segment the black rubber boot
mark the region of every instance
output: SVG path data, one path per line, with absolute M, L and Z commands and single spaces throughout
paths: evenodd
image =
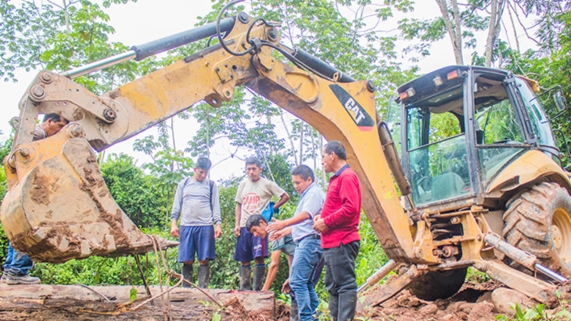
M 182 275 L 184 279 L 190 282 L 193 282 L 193 266 L 188 264 L 183 264 L 182 269 Z M 191 285 L 185 282 L 183 282 L 182 286 L 186 288 L 190 288 L 192 286 Z
M 200 265 L 198 268 L 198 279 L 199 287 L 202 288 L 208 288 L 208 286 L 210 275 L 210 266 L 208 265 Z
M 339 300 L 339 296 L 337 295 L 331 295 L 330 293 L 329 302 L 329 307 L 330 315 L 330 319 L 336 321 L 338 320 Z
M 358 292 L 354 291 L 349 292 L 339 293 L 338 301 L 339 299 L 338 308 L 338 319 L 336 320 L 342 321 L 353 320 L 355 316 L 356 311 L 357 299 L 357 293 Z
M 290 321 L 299 321 L 299 311 L 297 302 L 294 297 L 293 299 L 292 297 L 290 312 Z
M 251 271 L 251 267 L 249 266 L 241 266 L 240 269 L 240 290 L 251 290 L 251 281 L 250 277 Z
M 263 283 L 266 272 L 266 265 L 264 264 L 258 264 L 255 266 L 254 275 L 254 290 L 257 291 L 261 291 L 262 287 L 263 287 Z

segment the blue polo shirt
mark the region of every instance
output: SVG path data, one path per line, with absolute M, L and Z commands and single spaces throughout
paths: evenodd
M 297 224 L 292 226 L 292 236 L 294 241 L 298 242 L 303 238 L 313 234 L 318 235 L 320 234 L 313 229 L 313 219 L 315 216 L 320 214 L 325 200 L 325 194 L 317 184 L 313 183 L 301 194 L 294 216 L 306 210 L 310 215 L 311 217 Z

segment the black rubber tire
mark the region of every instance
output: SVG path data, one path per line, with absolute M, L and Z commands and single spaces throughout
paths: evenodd
M 445 299 L 450 297 L 458 292 L 464 283 L 466 276 L 467 268 L 462 268 L 458 269 L 445 271 L 436 271 L 427 273 L 416 280 L 408 286 L 408 290 L 414 295 L 420 299 L 428 301 L 433 301 L 439 299 Z
M 571 228 L 571 198 L 566 189 L 555 183 L 544 182 L 535 186 L 528 191 L 514 197 L 507 203 L 507 209 L 503 216 L 504 222 L 503 236 L 508 243 L 537 257 L 543 265 L 569 278 L 571 277 Z M 525 268 L 507 259 L 504 259 L 513 266 L 524 272 L 530 272 Z

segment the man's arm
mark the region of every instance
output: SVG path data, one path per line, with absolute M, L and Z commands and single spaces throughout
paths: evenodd
M 292 227 L 288 227 L 288 228 L 283 229 L 273 233 L 269 235 L 269 240 L 271 241 L 275 241 L 283 237 L 291 234 L 292 232 Z
M 280 200 L 274 204 L 274 212 L 287 202 L 290 198 L 288 194 L 285 192 L 280 196 Z
M 235 214 L 235 219 L 236 217 L 234 232 L 235 236 L 240 236 L 240 228 L 241 214 L 241 210 L 242 204 L 240 203 L 236 203 Z
M 285 228 L 286 227 L 294 225 L 304 221 L 310 218 L 311 217 L 310 213 L 306 211 L 303 211 L 288 219 L 284 220 L 274 220 L 272 224 L 268 226 L 267 230 L 270 231 L 279 231 Z
M 269 291 L 272 284 L 277 274 L 279 267 L 281 251 L 277 250 L 272 252 L 271 257 L 271 261 L 268 270 L 266 278 L 266 280 L 263 286 L 262 291 Z
M 184 186 L 185 185 L 181 183 L 183 182 L 179 183 L 176 190 L 174 199 L 173 204 L 171 217 L 172 219 L 171 226 L 171 230 L 170 234 L 174 237 L 179 237 L 179 230 L 177 225 L 177 221 L 180 215 L 181 210 L 182 206 L 182 195 Z
M 221 223 L 220 207 L 219 194 L 218 188 L 214 182 L 210 183 L 213 184 L 212 191 L 212 209 L 213 221 L 215 225 L 215 229 L 214 234 L 215 238 L 220 238 L 222 234 Z
M 277 220 L 274 221 L 273 224 L 268 227 L 268 231 L 277 231 L 289 226 L 292 226 L 311 218 L 320 212 L 323 206 L 324 200 L 323 196 L 319 194 L 309 192 L 306 196 L 306 199 L 301 208 L 299 213 L 292 217 L 283 221 Z

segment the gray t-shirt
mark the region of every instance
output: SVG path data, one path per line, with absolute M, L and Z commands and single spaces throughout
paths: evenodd
M 239 186 L 235 199 L 236 202 L 241 204 L 241 214 L 240 227 L 245 227 L 248 218 L 252 215 L 257 214 L 261 214 L 268 205 L 273 195 L 274 196 L 280 197 L 286 192 L 274 182 L 262 177 L 257 181 L 252 183 L 249 179 L 243 180 Z
M 43 139 L 47 137 L 47 135 L 40 124 L 37 124 L 35 128 L 33 137 L 33 141 L 35 141 Z
M 321 213 L 325 199 L 325 194 L 321 188 L 313 182 L 302 194 L 298 203 L 294 216 L 306 210 L 310 214 L 309 218 L 299 223 L 292 226 L 292 236 L 294 241 L 297 242 L 309 235 L 314 234 L 318 235 L 320 234 L 313 229 L 313 218 Z
M 218 189 L 214 181 L 211 182 L 208 178 L 201 182 L 196 181 L 192 178 L 185 178 L 178 184 L 174 199 L 171 218 L 178 219 L 182 214 L 181 222 L 181 226 L 206 226 L 221 222 L 220 213 L 220 206 Z

